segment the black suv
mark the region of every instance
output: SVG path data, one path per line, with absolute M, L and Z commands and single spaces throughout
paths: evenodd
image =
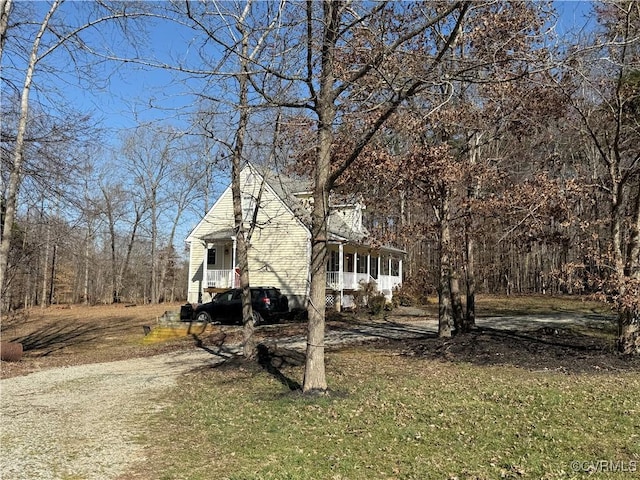
M 215 322 L 237 324 L 242 324 L 242 308 L 241 289 L 235 288 L 216 294 L 211 302 L 197 305 L 193 310 L 191 319 L 201 322 Z M 252 305 L 255 323 L 259 324 L 277 321 L 289 312 L 288 300 L 286 296 L 281 294 L 280 290 L 274 287 L 251 287 L 251 293 Z

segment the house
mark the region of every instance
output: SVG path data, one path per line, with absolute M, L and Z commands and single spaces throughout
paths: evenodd
M 254 166 L 248 164 L 241 171 L 242 206 L 247 229 L 253 225 L 248 253 L 251 285 L 276 286 L 289 298 L 291 308 L 305 308 L 309 290 L 311 249 L 310 212 L 313 199 L 310 183 L 270 173 L 261 174 Z M 393 289 L 401 285 L 403 250 L 391 247 L 374 247 L 362 222 L 362 211 L 365 207 L 361 200 L 333 197 L 328 223 L 327 304 L 337 301 L 348 307 L 353 301 L 353 293 L 361 287 L 361 282 L 375 282 L 376 289 L 391 299 Z M 190 249 L 188 301 L 193 303 L 209 301 L 214 294 L 225 289 L 239 286 L 239 271 L 237 267 L 236 244 L 231 186 L 229 185 L 212 207 L 187 238 Z

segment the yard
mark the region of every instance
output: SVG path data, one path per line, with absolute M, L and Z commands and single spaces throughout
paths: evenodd
M 302 355 L 285 349 L 275 350 L 258 364 L 231 358 L 217 364 L 206 364 L 180 375 L 175 386 L 153 393 L 153 405 L 137 412 L 135 442 L 143 450 L 145 460 L 128 465 L 125 472 L 112 477 L 121 480 L 150 479 L 353 479 L 640 478 L 640 362 L 615 355 L 613 323 L 587 321 L 575 326 L 514 331 L 484 327 L 470 336 L 441 340 L 430 334 L 401 340 L 379 335 L 377 342 L 330 348 L 327 364 L 331 394 L 308 398 L 291 389 L 302 380 Z M 28 338 L 30 346 L 20 364 L 2 364 L 3 378 L 59 366 L 111 361 L 195 348 L 214 349 L 238 341 L 238 327 L 218 327 L 167 343 L 143 344 L 143 325 L 154 325 L 157 317 L 178 306 L 139 307 L 110 306 L 34 311 L 21 321 L 3 322 L 3 340 Z M 604 311 L 598 305 L 567 299 L 482 297 L 479 310 L 482 317 L 530 314 L 574 314 L 578 318 L 599 318 Z M 414 326 L 433 315 L 432 304 L 420 318 L 411 310 L 395 311 L 386 319 L 334 315 L 329 322 L 329 331 L 364 330 L 364 326 Z M 259 335 L 268 342 L 304 334 L 305 324 L 291 324 L 261 329 Z M 58 478 L 86 478 L 72 472 Z

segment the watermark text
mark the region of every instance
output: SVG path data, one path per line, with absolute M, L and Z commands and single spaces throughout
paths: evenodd
M 615 472 L 623 473 L 636 472 L 640 471 L 638 467 L 640 462 L 633 460 L 629 461 L 605 460 L 579 461 L 577 460 L 571 462 L 571 469 L 575 472 L 604 473 L 617 473 Z

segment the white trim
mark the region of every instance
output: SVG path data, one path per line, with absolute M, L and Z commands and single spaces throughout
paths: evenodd
M 342 305 L 344 298 L 344 250 L 343 245 L 341 242 L 339 245 L 339 274 L 340 296 L 340 304 Z

